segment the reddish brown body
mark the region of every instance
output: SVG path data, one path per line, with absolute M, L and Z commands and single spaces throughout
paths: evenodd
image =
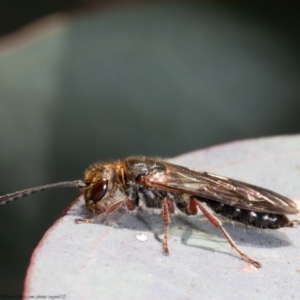
M 205 172 L 200 172 L 169 163 L 161 159 L 136 156 L 124 160 L 101 164 L 92 165 L 85 173 L 84 180 L 86 187 L 83 188 L 86 204 L 90 210 L 99 214 L 96 218 L 80 220 L 76 222 L 92 222 L 112 212 L 122 205 L 126 206 L 130 211 L 141 205 L 150 208 L 161 208 L 165 231 L 163 245 L 164 253 L 168 254 L 168 236 L 170 220 L 170 215 L 177 210 L 189 215 L 195 215 L 200 211 L 216 228 L 220 229 L 230 244 L 244 259 L 257 267 L 262 265 L 258 262 L 254 261 L 237 247 L 218 219 L 205 207 L 204 203 L 217 213 L 223 215 L 228 218 L 245 224 L 263 228 L 271 228 L 290 227 L 294 225 L 285 214 L 292 214 L 299 213 L 296 205 L 292 200 L 269 190 L 231 179 Z

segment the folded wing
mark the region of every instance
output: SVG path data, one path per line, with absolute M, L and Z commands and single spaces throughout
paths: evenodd
M 205 172 L 199 172 L 184 167 L 166 163 L 166 169 L 161 172 L 154 172 L 145 176 L 150 185 L 157 188 L 175 192 L 188 194 L 192 196 L 200 197 L 215 200 L 228 205 L 243 209 L 282 214 L 295 214 L 299 212 L 295 203 L 290 199 L 272 191 L 236 180 Z

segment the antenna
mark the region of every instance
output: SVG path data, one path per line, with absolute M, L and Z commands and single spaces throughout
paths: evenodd
M 8 203 L 13 201 L 41 191 L 58 188 L 70 187 L 81 188 L 85 187 L 87 185 L 81 180 L 74 180 L 76 181 L 57 182 L 59 183 L 49 184 L 45 185 L 27 189 L 8 194 L 5 195 L 0 197 L 0 206 L 2 206 L 8 204 Z

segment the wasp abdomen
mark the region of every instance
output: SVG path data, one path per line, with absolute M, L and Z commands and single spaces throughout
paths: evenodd
M 286 215 L 263 212 L 259 212 L 255 211 L 242 209 L 224 204 L 213 200 L 207 199 L 201 199 L 201 201 L 206 203 L 213 211 L 224 216 L 229 219 L 237 221 L 247 225 L 250 225 L 256 227 L 262 228 L 277 229 L 281 227 L 292 227 L 293 223 L 288 219 Z

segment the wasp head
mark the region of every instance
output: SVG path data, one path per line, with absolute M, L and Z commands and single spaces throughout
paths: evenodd
M 119 178 L 120 169 L 116 163 L 103 164 L 99 163 L 94 165 L 93 165 L 85 172 L 84 177 L 84 182 L 86 186 L 83 190 L 85 201 L 88 209 L 92 211 L 100 214 L 105 212 L 115 203 L 125 198 L 124 188 Z

